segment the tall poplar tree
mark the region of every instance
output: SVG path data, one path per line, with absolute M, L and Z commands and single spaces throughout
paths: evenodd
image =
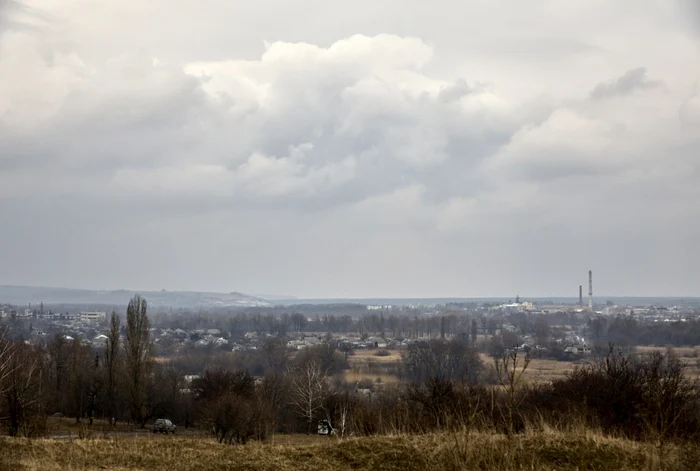
M 147 314 L 147 301 L 136 294 L 131 300 L 127 308 L 126 319 L 125 355 L 127 372 L 127 380 L 130 406 L 133 420 L 143 428 L 147 419 L 147 384 L 152 367 L 152 357 L 149 327 L 150 326 Z

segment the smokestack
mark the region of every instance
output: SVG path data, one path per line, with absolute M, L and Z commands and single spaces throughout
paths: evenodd
M 583 294 L 582 289 L 582 285 L 579 285 L 579 306 L 582 307 L 583 307 L 583 300 L 582 296 Z
M 592 271 L 589 270 L 589 309 L 593 311 L 593 290 L 592 275 Z

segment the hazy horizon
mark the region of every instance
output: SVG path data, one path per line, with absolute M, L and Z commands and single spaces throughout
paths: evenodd
M 106 0 L 94 3 L 75 0 L 0 0 L 0 221 L 0 284 L 208 292 L 274 293 L 308 299 L 503 297 L 577 296 L 579 284 L 587 294 L 588 269 L 594 272 L 594 292 L 670 297 L 700 296 L 700 10 L 692 0 L 530 2 L 465 0 L 332 2 L 264 0 L 253 3 L 170 0 Z
M 353 301 L 399 301 L 405 301 L 418 300 L 422 301 L 439 300 L 515 300 L 518 295 L 523 300 L 557 300 L 576 301 L 578 296 L 550 294 L 526 295 L 521 294 L 511 295 L 482 295 L 470 296 L 456 295 L 434 296 L 393 296 L 389 295 L 377 296 L 356 296 L 306 297 L 291 295 L 248 293 L 233 290 L 228 292 L 185 290 L 166 290 L 166 293 L 239 294 L 267 300 L 273 302 L 282 302 L 286 301 L 297 302 L 311 301 L 316 302 L 332 301 L 336 302 Z M 123 291 L 130 293 L 142 294 L 146 297 L 150 294 L 158 294 L 163 290 L 136 289 L 130 288 L 98 289 L 94 290 L 82 288 L 59 286 L 38 286 L 0 285 L 0 296 L 4 288 L 15 288 L 25 290 L 52 290 L 90 292 L 107 292 L 111 293 Z M 658 295 L 648 294 L 640 295 L 628 294 L 616 295 L 604 294 L 594 296 L 594 303 L 603 304 L 608 300 L 637 299 L 693 300 L 700 299 L 700 296 L 685 295 Z M 588 303 L 588 295 L 584 293 L 584 301 Z M 125 298 L 124 305 L 129 301 Z

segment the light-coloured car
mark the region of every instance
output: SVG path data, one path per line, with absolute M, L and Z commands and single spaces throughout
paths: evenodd
M 166 419 L 157 419 L 153 426 L 153 433 L 166 433 L 164 434 L 171 433 L 175 435 L 176 427 L 170 420 Z

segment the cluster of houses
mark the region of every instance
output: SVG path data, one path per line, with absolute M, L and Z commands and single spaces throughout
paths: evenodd
M 422 339 L 396 339 L 386 336 L 371 336 L 355 334 L 334 334 L 329 338 L 340 347 L 343 351 L 359 349 L 376 349 L 405 347 Z M 286 344 L 289 349 L 299 350 L 328 342 L 329 339 L 328 334 L 298 334 L 290 339 Z
M 104 323 L 107 317 L 106 312 L 101 311 L 97 311 L 65 312 L 54 312 L 50 310 L 46 311 L 42 309 L 0 309 L 0 319 L 13 317 L 19 319 L 35 319 L 45 321 L 49 321 L 58 322 L 66 324 L 77 323 L 98 325 Z

